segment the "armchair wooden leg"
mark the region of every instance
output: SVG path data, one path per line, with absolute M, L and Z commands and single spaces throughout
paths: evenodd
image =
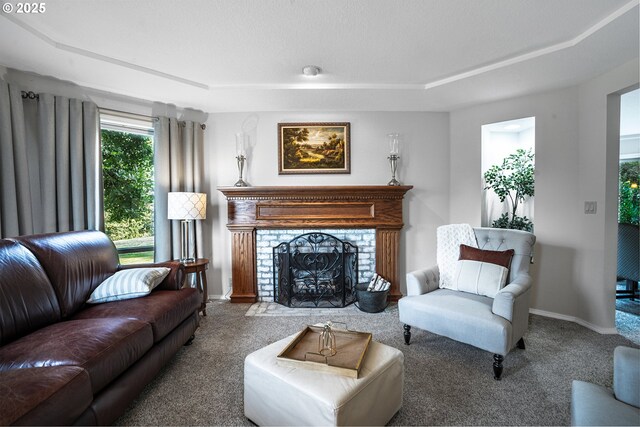
M 404 337 L 405 343 L 406 345 L 410 345 L 411 333 L 410 331 L 411 327 L 410 325 L 405 324 L 404 327 Z
M 187 341 L 185 342 L 184 346 L 188 346 L 192 344 L 193 340 L 195 339 L 195 335 L 191 335 Z
M 523 338 L 522 338 L 516 343 L 517 348 L 524 350 L 525 348 L 525 343 Z
M 503 367 L 502 363 L 504 359 L 504 357 L 500 355 L 496 354 L 494 354 L 494 360 L 493 367 L 494 375 L 494 379 L 500 381 L 503 370 Z

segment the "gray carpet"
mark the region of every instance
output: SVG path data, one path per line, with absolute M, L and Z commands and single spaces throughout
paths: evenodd
M 501 382 L 492 379 L 492 355 L 473 347 L 413 328 L 412 345 L 404 346 L 401 326 L 397 318 L 397 310 L 383 313 L 342 316 L 332 316 L 331 320 L 347 322 L 352 329 L 372 332 L 375 340 L 400 349 L 405 357 L 404 405 L 389 425 L 569 425 L 571 380 L 579 379 L 610 387 L 612 383 L 612 353 L 616 345 L 636 346 L 620 335 L 601 335 L 574 323 L 531 315 L 525 350 L 514 349 L 505 359 L 505 372 Z M 246 355 L 270 343 L 297 332 L 307 324 L 330 320 L 322 316 L 294 317 L 257 317 L 245 316 L 250 304 L 236 304 L 220 301 L 210 303 L 192 345 L 181 350 L 115 424 L 122 425 L 252 425 L 243 415 L 243 360 Z

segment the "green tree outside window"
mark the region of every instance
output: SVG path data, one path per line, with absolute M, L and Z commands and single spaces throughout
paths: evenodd
M 639 217 L 640 195 L 639 186 L 640 164 L 639 160 L 631 162 L 625 162 L 620 164 L 619 186 L 619 208 L 618 223 L 639 224 Z
M 105 230 L 112 240 L 124 240 L 153 235 L 153 140 L 148 136 L 109 130 L 102 130 L 103 183 L 104 187 Z

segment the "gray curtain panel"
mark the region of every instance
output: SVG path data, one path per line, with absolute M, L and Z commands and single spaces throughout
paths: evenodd
M 154 158 L 155 185 L 154 192 L 155 259 L 157 262 L 180 258 L 180 221 L 168 219 L 167 201 L 168 193 L 176 191 L 185 192 L 203 192 L 203 150 L 204 126 L 200 123 L 189 121 L 179 121 L 173 118 L 159 117 L 154 124 L 155 145 Z M 195 230 L 192 234 L 195 246 L 195 256 L 199 258 L 203 257 L 203 237 L 201 221 L 193 221 Z
M 0 213 L 0 237 L 9 237 L 38 233 L 91 229 L 103 229 L 103 221 L 99 119 L 97 106 L 91 102 L 44 94 L 40 94 L 38 99 L 22 99 L 20 89 L 0 80 Z

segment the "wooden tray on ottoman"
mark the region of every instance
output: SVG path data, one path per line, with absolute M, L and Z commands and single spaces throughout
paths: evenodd
M 351 377 L 358 378 L 359 372 L 373 334 L 369 333 L 337 329 L 332 329 L 336 339 L 337 352 L 334 356 L 324 357 L 318 353 L 318 347 L 319 337 L 323 330 L 322 326 L 310 326 L 300 332 L 292 341 L 277 357 L 278 364 L 287 366 L 300 367 Z

